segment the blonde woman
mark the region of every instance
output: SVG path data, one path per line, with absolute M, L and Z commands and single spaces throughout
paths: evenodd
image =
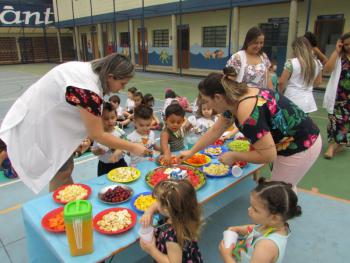
M 293 54 L 294 52 L 294 58 L 287 60 L 285 64 L 284 69 L 280 78 L 278 89 L 282 93 L 293 102 L 306 113 L 317 111 L 316 103 L 312 93 L 313 87 L 322 83 L 322 65 L 320 61 L 314 58 L 312 51 L 312 48 L 308 40 L 304 37 L 298 37 L 292 44 Z
M 235 82 L 236 74 L 231 68 L 225 68 L 224 74 L 211 73 L 205 79 L 201 81 L 198 87 L 201 98 L 211 108 L 221 115 L 215 123 L 198 141 L 191 150 L 182 152 L 179 157 L 180 160 L 185 160 L 207 146 L 213 143 L 234 123 L 253 146 L 254 150 L 247 152 L 228 152 L 220 155 L 220 161 L 230 166 L 236 161 L 245 161 L 253 163 L 266 163 L 273 162 L 272 180 L 290 183 L 295 187 L 316 160 L 321 150 L 322 144 L 320 133 L 318 128 L 312 120 L 306 114 L 287 98 L 269 89 L 261 89 L 249 87 L 244 83 Z

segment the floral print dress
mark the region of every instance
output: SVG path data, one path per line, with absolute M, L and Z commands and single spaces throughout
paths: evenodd
M 244 72 L 242 82 L 247 83 L 248 86 L 253 87 L 261 88 L 265 88 L 267 87 L 267 83 L 268 69 L 270 68 L 271 64 L 269 59 L 265 53 L 262 53 L 262 55 L 260 55 L 261 63 L 255 65 L 251 65 L 247 64 L 243 70 L 244 70 Z M 242 62 L 241 61 L 240 56 L 237 52 L 229 59 L 226 65 L 227 66 L 231 66 L 235 69 L 237 73 L 241 70 L 242 66 Z
M 177 239 L 175 231 L 170 224 L 165 224 L 155 229 L 156 245 L 157 249 L 164 254 L 167 254 L 166 242 L 177 242 Z M 185 263 L 202 263 L 203 261 L 197 242 L 197 241 L 191 241 L 186 240 L 182 251 L 183 252 L 182 257 L 182 262 Z
M 329 122 L 327 129 L 328 136 L 328 140 L 330 143 L 345 144 L 350 144 L 350 60 L 344 55 L 341 60 L 341 72 L 338 84 L 333 114 L 328 114 Z
M 74 106 L 80 106 L 80 107 L 85 109 L 86 110 L 90 113 L 96 116 L 101 116 L 101 107 L 103 100 L 95 93 L 91 91 L 85 89 L 69 86 L 68 86 L 66 90 L 65 99 L 66 97 L 66 102 Z
M 243 134 L 247 137 L 252 145 L 269 132 L 270 132 L 276 145 L 277 155 L 289 156 L 306 150 L 312 146 L 316 140 L 319 134 L 319 129 L 309 116 L 299 108 L 295 104 L 285 97 L 274 91 L 266 89 L 260 89 L 258 95 L 252 96 L 257 98 L 255 107 L 254 107 L 250 116 L 240 125 L 236 118 L 235 124 Z M 223 116 L 227 118 L 227 113 Z

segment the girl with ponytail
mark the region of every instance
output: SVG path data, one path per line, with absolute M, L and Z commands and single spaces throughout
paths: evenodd
M 290 234 L 290 230 L 287 221 L 302 214 L 301 208 L 298 204 L 298 198 L 291 185 L 286 183 L 277 181 L 265 182 L 264 178 L 260 178 L 258 185 L 252 192 L 250 198 L 250 206 L 248 209 L 248 214 L 254 225 L 235 226 L 229 227 L 228 230 L 236 232 L 241 237 L 237 245 L 231 245 L 229 248 L 225 248 L 223 240 L 219 246 L 219 250 L 225 263 L 246 262 L 254 262 L 265 263 L 270 262 L 278 263 L 282 262 L 284 256 L 288 238 Z

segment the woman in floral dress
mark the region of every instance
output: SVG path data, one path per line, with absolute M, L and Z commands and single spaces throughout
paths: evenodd
M 244 83 L 235 82 L 236 74 L 234 68 L 224 68 L 224 74 L 211 73 L 199 85 L 200 96 L 210 107 L 221 115 L 215 123 L 190 150 L 181 153 L 180 159 L 187 159 L 195 153 L 213 143 L 234 122 L 238 128 L 247 138 L 253 146 L 253 150 L 249 152 L 228 152 L 220 155 L 220 161 L 230 166 L 237 161 L 245 161 L 253 163 L 266 163 L 273 162 L 272 180 L 283 181 L 291 184 L 295 187 L 317 159 L 322 147 L 322 143 L 318 128 L 310 118 L 290 100 L 269 89 L 261 89 L 249 87 Z
M 338 40 L 335 50 L 326 64 L 324 68 L 324 72 L 333 72 L 332 74 L 337 80 L 336 90 L 334 90 L 335 94 L 335 100 L 333 100 L 334 105 L 331 109 L 327 108 L 328 112 L 329 123 L 327 128 L 328 138 L 328 148 L 324 155 L 326 159 L 330 159 L 337 153 L 343 150 L 345 145 L 349 145 L 350 141 L 350 32 L 343 35 L 340 40 Z M 333 89 L 332 85 L 328 85 L 326 89 Z M 335 70 L 338 66 L 339 70 Z M 328 94 L 329 90 L 325 93 Z
M 264 35 L 262 31 L 257 27 L 253 27 L 247 32 L 243 46 L 241 50 L 231 56 L 226 65 L 228 67 L 232 67 L 236 70 L 237 74 L 237 81 L 247 83 L 248 86 L 260 88 L 268 88 L 273 89 L 273 85 L 269 71 L 271 64 L 269 59 L 265 53 L 262 50 L 264 43 Z

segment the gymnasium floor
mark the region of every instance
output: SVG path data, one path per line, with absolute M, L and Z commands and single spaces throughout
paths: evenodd
M 289 242 L 284 262 L 288 263 L 321 262 L 348 262 L 350 258 L 350 252 L 348 248 L 350 232 L 347 227 L 350 220 L 350 186 L 349 166 L 350 149 L 348 148 L 333 160 L 326 160 L 321 156 L 299 185 L 299 196 L 303 211 L 303 216 L 291 221 L 292 235 Z M 28 262 L 24 229 L 20 206 L 27 201 L 37 197 L 18 179 L 7 179 L 0 173 L 0 256 L 1 262 Z M 239 199 L 220 210 L 208 219 L 203 229 L 200 245 L 205 261 L 211 263 L 220 262 L 217 247 L 222 236 L 222 232 L 227 226 L 248 223 L 247 209 L 250 195 L 246 194 Z M 27 87 L 55 65 L 51 64 L 35 64 L 33 65 L 22 65 L 0 66 L 0 122 L 16 98 L 25 91 Z M 196 85 L 201 78 L 181 77 L 170 75 L 138 72 L 127 87 L 135 86 L 145 93 L 153 94 L 157 100 L 156 108 L 161 108 L 164 95 L 164 88 L 171 87 L 179 94 L 188 97 L 191 101 L 195 98 L 197 91 Z M 88 153 L 75 160 L 75 168 L 73 174 L 75 181 L 82 181 L 90 179 L 96 176 L 97 160 L 92 154 Z M 320 108 L 312 117 L 321 129 L 325 149 L 327 117 L 326 112 Z M 319 108 L 323 97 L 323 92 L 314 92 Z M 47 188 L 38 195 L 43 195 L 49 193 Z M 268 176 L 268 169 L 263 169 L 262 174 Z M 120 94 L 123 101 L 126 97 L 124 92 Z M 149 262 L 150 258 L 145 258 L 142 262 Z

